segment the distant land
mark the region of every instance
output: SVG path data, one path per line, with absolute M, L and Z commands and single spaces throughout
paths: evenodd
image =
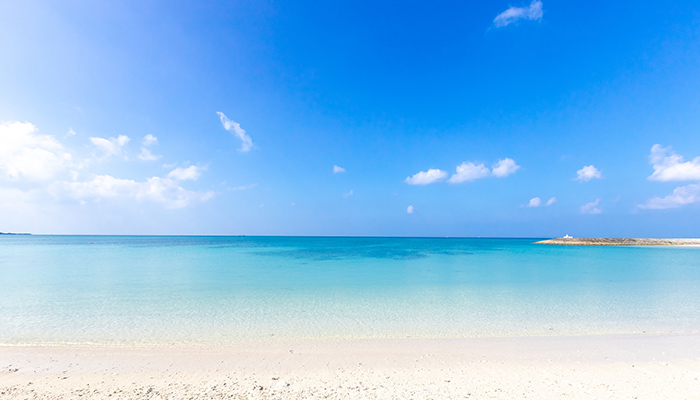
M 568 245 L 599 246 L 700 246 L 700 239 L 694 238 L 672 239 L 638 238 L 585 238 L 563 237 L 535 242 L 535 244 Z
M 31 235 L 31 233 L 18 233 L 4 232 L 0 232 L 0 235 Z

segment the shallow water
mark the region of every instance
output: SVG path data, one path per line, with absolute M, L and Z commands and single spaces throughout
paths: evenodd
M 442 337 L 587 334 L 641 332 L 700 332 L 700 248 L 644 247 L 581 247 L 533 245 L 534 239 L 359 238 L 264 237 L 81 236 L 0 236 L 0 343 L 193 343 L 285 338 Z

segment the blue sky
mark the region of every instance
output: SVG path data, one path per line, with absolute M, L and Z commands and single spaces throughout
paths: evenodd
M 121 2 L 42 1 L 2 2 L 0 10 L 0 230 L 43 233 L 478 236 L 699 236 L 700 200 L 700 6 L 695 2 L 614 4 L 594 1 L 583 3 L 537 0 L 530 2 L 216 2 L 175 4 L 157 1 Z

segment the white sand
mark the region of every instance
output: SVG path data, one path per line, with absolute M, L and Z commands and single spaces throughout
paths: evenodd
M 432 339 L 313 340 L 239 343 L 220 347 L 142 347 L 28 346 L 0 347 L 0 399 L 78 399 L 91 398 L 114 399 L 240 399 L 520 399 L 700 399 L 700 334 L 675 335 L 640 334 L 567 337 Z

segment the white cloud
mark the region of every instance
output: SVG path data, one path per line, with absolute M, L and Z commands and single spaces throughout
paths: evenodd
M 598 214 L 602 213 L 602 211 L 598 206 L 600 202 L 600 199 L 595 200 L 597 201 L 591 202 L 586 204 L 581 207 L 581 213 L 586 214 Z
M 491 170 L 482 163 L 477 165 L 472 162 L 464 162 L 456 167 L 456 172 L 449 178 L 448 182 L 453 183 L 460 183 L 485 178 L 490 176 L 499 177 L 506 177 L 514 173 L 520 168 L 513 159 L 505 158 L 498 161 Z M 405 179 L 406 183 L 414 185 L 425 185 L 437 182 L 443 180 L 448 176 L 448 172 L 438 169 L 429 169 L 427 172 L 421 171 L 411 177 Z
M 492 170 L 492 174 L 497 177 L 506 177 L 516 172 L 520 167 L 516 164 L 514 160 L 509 158 L 505 158 L 498 161 L 498 163 L 494 166 Z
M 199 167 L 194 165 L 186 168 L 180 167 L 173 170 L 169 173 L 167 177 L 173 179 L 180 181 L 185 180 L 197 180 L 201 175 L 204 170 L 206 170 L 206 167 Z
M 535 197 L 531 199 L 526 207 L 540 207 L 542 204 L 542 202 L 540 198 L 539 197 Z
M 156 137 L 151 134 L 147 134 L 143 139 L 142 142 L 143 146 L 149 146 L 155 144 L 157 144 L 158 140 L 157 137 Z
M 205 201 L 213 197 L 214 193 L 210 191 L 202 193 L 187 190 L 178 185 L 175 181 L 167 178 L 153 177 L 142 182 L 126 179 L 119 179 L 109 175 L 96 175 L 92 180 L 83 182 L 56 182 L 49 190 L 56 196 L 66 195 L 77 200 L 83 200 L 87 198 L 110 198 L 121 197 L 132 198 L 138 201 L 150 201 L 160 203 L 169 209 L 183 208 L 196 202 Z
M 14 203 L 17 193 L 25 193 L 17 189 L 7 190 L 9 204 L 12 203 L 13 210 L 19 210 L 25 220 L 31 220 L 36 217 L 37 212 L 54 212 L 62 199 L 74 199 L 81 205 L 87 204 L 86 200 L 110 198 L 153 202 L 162 204 L 167 208 L 181 208 L 200 201 L 205 201 L 213 196 L 214 192 L 194 192 L 181 187 L 178 179 L 197 179 L 205 167 L 181 168 L 168 178 L 154 177 L 141 181 L 116 178 L 110 175 L 94 175 L 87 181 L 79 180 L 90 163 L 88 159 L 76 163 L 54 136 L 38 134 L 35 126 L 30 123 L 12 122 L 14 123 L 0 123 L 0 179 L 46 181 L 53 179 L 52 183 L 42 185 L 27 192 L 25 204 L 21 207 Z M 105 156 L 122 155 L 124 146 L 130 141 L 127 136 L 122 135 L 116 138 L 90 138 L 90 142 Z M 157 158 L 144 147 L 139 157 L 143 159 Z M 60 172 L 64 177 L 59 180 L 55 179 Z
M 700 157 L 697 157 L 690 161 L 683 162 L 683 157 L 672 151 L 670 147 L 665 148 L 656 143 L 651 149 L 649 158 L 655 172 L 647 178 L 650 180 L 664 182 L 671 181 L 700 180 Z
M 542 4 L 541 0 L 533 0 L 528 7 L 510 7 L 495 18 L 493 22 L 496 27 L 503 27 L 508 25 L 521 19 L 530 20 L 541 20 L 543 15 Z
M 344 197 L 346 198 L 354 195 L 354 190 L 350 190 L 349 192 L 343 194 L 343 198 Z
M 675 188 L 671 194 L 663 198 L 657 197 L 651 199 L 645 204 L 638 206 L 643 209 L 660 209 L 677 208 L 689 204 L 700 202 L 700 184 L 692 184 Z
M 415 210 L 414 212 L 414 207 L 411 205 L 409 205 L 406 212 L 409 214 L 414 214 Z
M 439 169 L 430 169 L 427 171 L 421 171 L 417 173 L 411 177 L 407 177 L 404 181 L 408 184 L 413 185 L 426 185 L 440 181 L 447 177 L 448 173 Z
M 5 122 L 0 124 L 0 178 L 11 180 L 27 179 L 37 181 L 49 179 L 65 169 L 72 159 L 71 155 L 64 150 L 62 145 L 51 135 L 38 134 L 36 126 L 27 122 Z
M 159 155 L 155 155 L 150 152 L 151 151 L 144 147 L 141 147 L 141 152 L 138 156 L 139 159 L 146 161 L 152 161 L 160 159 L 163 156 Z
M 586 182 L 592 179 L 602 179 L 602 172 L 592 165 L 584 166 L 584 167 L 577 171 L 577 176 L 576 180 L 582 182 Z
M 240 127 L 240 124 L 228 119 L 222 112 L 217 112 L 220 118 L 222 124 L 225 129 L 236 136 L 237 138 L 241 140 L 241 146 L 240 151 L 245 152 L 249 151 L 253 146 L 251 137 L 247 134 L 245 130 Z
M 491 172 L 484 164 L 475 165 L 474 163 L 468 162 L 470 163 L 464 162 L 462 164 L 456 167 L 456 173 L 451 176 L 449 180 L 450 183 L 461 183 L 467 181 L 472 181 L 478 179 L 484 178 L 489 176 Z
M 333 168 L 333 173 L 344 173 L 346 170 L 343 168 L 336 165 L 334 165 Z
M 540 197 L 535 197 L 531 199 L 530 199 L 529 203 L 523 207 L 528 207 L 532 208 L 544 206 Z M 555 197 L 551 197 L 544 205 L 545 206 L 550 206 L 555 203 L 556 203 L 556 199 Z
M 90 137 L 89 139 L 99 150 L 103 152 L 103 157 L 108 157 L 113 155 L 118 156 L 122 154 L 122 149 L 130 140 L 130 138 L 124 135 L 120 135 L 116 138 L 111 138 L 107 139 L 98 137 Z
M 76 135 L 76 133 L 71 126 L 66 134 L 66 138 L 69 137 Z

